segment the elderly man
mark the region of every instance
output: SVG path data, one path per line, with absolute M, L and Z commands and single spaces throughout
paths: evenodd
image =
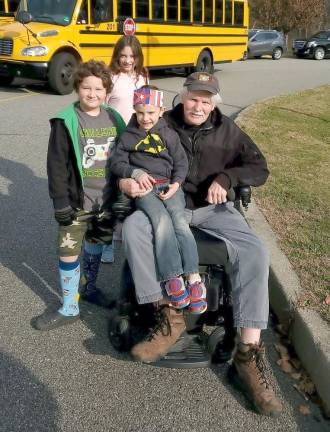
M 231 282 L 235 325 L 240 331 L 240 338 L 233 361 L 236 379 L 258 412 L 267 415 L 276 415 L 282 411 L 282 406 L 266 379 L 263 360 L 264 348 L 260 340 L 261 330 L 267 327 L 269 309 L 268 290 L 269 255 L 263 244 L 252 232 L 242 216 L 227 199 L 229 189 L 238 185 L 260 186 L 265 182 L 269 174 L 264 156 L 250 138 L 215 106 L 220 101 L 218 80 L 214 75 L 196 72 L 187 77 L 181 96 L 181 103 L 164 115 L 168 123 L 179 135 L 189 161 L 189 170 L 186 180 L 182 186 L 186 197 L 186 217 L 190 224 L 225 242 L 228 253 L 228 262 L 227 271 Z M 147 217 L 139 210 L 126 219 L 123 229 L 123 240 L 125 251 L 135 284 L 138 303 L 153 303 L 162 310 L 167 326 L 162 321 L 154 330 L 153 334 L 133 347 L 132 354 L 135 359 L 146 362 L 155 361 L 167 353 L 185 329 L 182 312 L 173 309 L 167 302 L 157 278 L 157 271 L 154 258 L 152 229 Z M 141 196 L 151 191 L 142 189 L 133 179 L 121 179 L 120 185 L 121 190 L 131 197 Z

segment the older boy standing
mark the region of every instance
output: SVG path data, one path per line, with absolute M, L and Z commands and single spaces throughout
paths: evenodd
M 109 156 L 118 136 L 125 126 L 121 116 L 113 109 L 103 107 L 106 96 L 111 90 L 111 78 L 107 66 L 102 62 L 90 61 L 80 65 L 75 74 L 74 87 L 78 95 L 78 101 L 65 109 L 51 120 L 51 130 L 48 149 L 47 166 L 50 197 L 53 199 L 55 218 L 59 225 L 58 238 L 59 267 L 60 283 L 63 295 L 63 304 L 59 310 L 50 312 L 46 310 L 43 314 L 33 319 L 32 324 L 37 330 L 50 330 L 65 325 L 73 323 L 79 319 L 79 296 L 80 268 L 79 257 L 84 238 L 85 240 L 84 263 L 84 276 L 86 280 L 81 293 L 84 298 L 100 303 L 101 292 L 95 289 L 95 281 L 100 263 L 103 244 L 111 243 L 112 237 L 112 222 L 109 215 L 112 190 L 109 186 L 110 173 L 109 166 Z

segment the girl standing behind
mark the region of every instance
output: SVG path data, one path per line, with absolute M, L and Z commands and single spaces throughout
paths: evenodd
M 138 40 L 135 36 L 122 36 L 117 42 L 114 49 L 110 65 L 110 70 L 112 77 L 113 88 L 106 101 L 110 106 L 120 113 L 127 125 L 134 111 L 133 106 L 133 99 L 134 91 L 143 86 L 149 83 L 149 79 L 147 69 L 143 65 L 144 59 L 141 46 Z
M 135 36 L 125 36 L 120 38 L 115 45 L 111 61 L 109 66 L 111 74 L 113 86 L 111 93 L 107 96 L 106 103 L 120 114 L 127 125 L 134 111 L 133 106 L 133 99 L 134 91 L 149 83 L 149 78 L 147 69 L 143 65 L 144 59 L 141 44 Z M 108 245 L 104 246 L 102 256 L 102 263 L 114 263 L 114 252 L 113 243 Z M 118 226 L 115 230 L 114 238 L 120 240 L 120 230 Z M 119 230 L 119 238 L 118 237 Z

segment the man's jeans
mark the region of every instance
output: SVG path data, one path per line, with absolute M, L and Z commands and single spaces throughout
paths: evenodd
M 154 235 L 155 253 L 158 277 L 158 281 L 165 281 L 182 274 L 186 275 L 199 272 L 198 263 L 198 253 L 196 243 L 193 235 L 185 218 L 185 199 L 182 190 L 178 188 L 178 191 L 169 199 L 162 201 L 154 191 L 143 197 L 136 199 L 136 207 L 144 212 L 148 217 L 151 223 Z
M 263 329 L 267 327 L 269 306 L 268 293 L 269 254 L 264 245 L 251 230 L 242 215 L 234 207 L 232 202 L 215 206 L 211 205 L 195 210 L 185 210 L 185 217 L 189 224 L 198 228 L 217 238 L 225 241 L 229 257 L 226 271 L 230 278 L 232 291 L 235 326 L 239 327 Z M 148 218 L 140 211 L 136 211 L 126 219 L 123 228 L 123 244 L 135 284 L 137 299 L 139 303 L 146 303 L 158 301 L 163 297 L 162 290 L 156 276 L 153 243 L 153 232 Z

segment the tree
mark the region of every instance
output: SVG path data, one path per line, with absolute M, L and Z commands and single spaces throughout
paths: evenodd
M 330 8 L 330 0 L 250 0 L 250 21 L 253 25 L 253 27 L 271 28 L 283 31 L 285 33 L 295 29 L 310 29 L 315 26 L 320 27 L 325 24 L 327 15 L 327 8 Z
M 309 29 L 317 27 L 318 28 L 322 27 L 325 23 L 326 17 L 326 0 L 290 0 L 290 14 L 294 22 L 294 29 Z

